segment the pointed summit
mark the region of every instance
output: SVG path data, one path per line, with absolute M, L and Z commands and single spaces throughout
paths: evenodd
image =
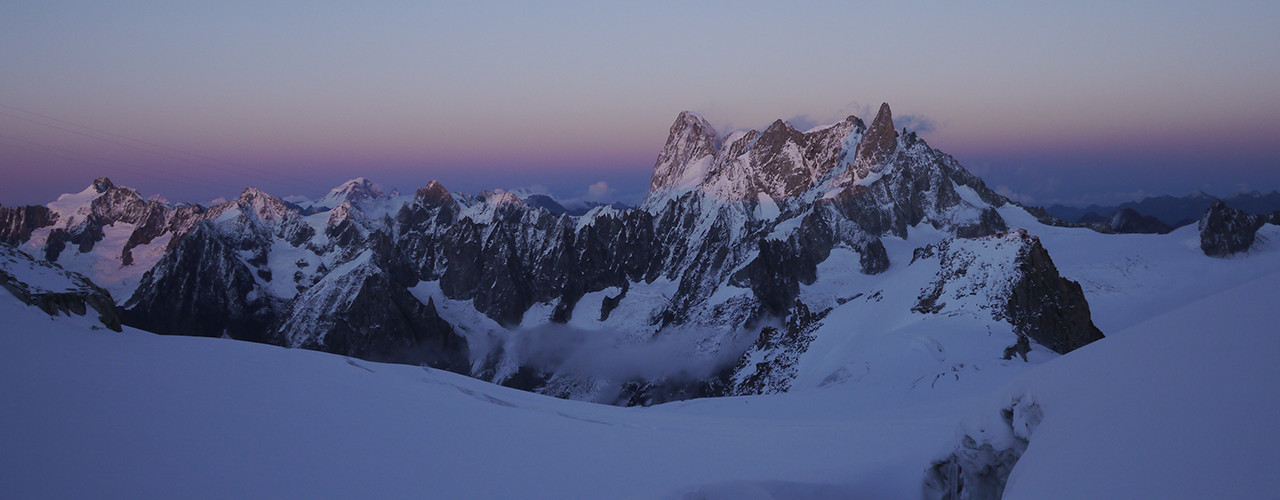
M 330 193 L 334 193 L 365 196 L 379 196 L 383 194 L 381 188 L 362 176 L 347 181 L 330 191 Z
M 426 187 L 420 188 L 416 191 L 416 198 L 419 202 L 435 206 L 443 206 L 447 204 L 456 204 L 451 194 L 442 184 L 435 180 L 431 180 Z
M 104 193 L 115 186 L 109 178 L 104 176 L 105 177 L 100 177 L 94 180 L 92 184 L 93 189 L 98 193 Z
M 336 187 L 323 197 L 315 201 L 312 207 L 321 211 L 335 208 L 344 202 L 349 201 L 358 206 L 367 201 L 385 197 L 382 188 L 363 177 L 358 177 L 347 181 Z
M 246 187 L 237 199 L 229 203 L 240 207 L 243 213 L 256 215 L 260 220 L 279 220 L 294 212 L 280 200 L 256 187 Z
M 667 141 L 656 162 L 651 182 L 650 194 L 674 188 L 688 188 L 700 184 L 705 176 L 706 170 L 719 147 L 718 135 L 713 126 L 705 119 L 692 111 L 683 111 L 678 116 L 670 129 Z
M 894 127 L 890 106 L 886 103 L 882 103 L 877 115 L 867 130 L 856 151 L 853 167 L 857 178 L 864 178 L 871 173 L 880 173 L 897 149 L 897 140 L 898 134 Z

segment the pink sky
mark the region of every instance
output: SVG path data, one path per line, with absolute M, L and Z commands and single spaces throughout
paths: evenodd
M 1137 192 L 1181 194 L 1205 187 L 1223 196 L 1242 185 L 1265 190 L 1280 189 L 1280 66 L 1270 62 L 1280 47 L 1280 6 L 1245 2 L 1198 5 L 1166 2 L 953 5 L 909 5 L 652 3 L 622 6 L 571 3 L 347 8 L 300 3 L 188 5 L 75 4 L 0 6 L 0 123 L 0 204 L 44 203 L 101 175 L 175 199 L 204 200 L 256 184 L 275 193 L 316 195 L 346 179 L 361 176 L 408 191 L 434 178 L 463 191 L 540 184 L 563 196 L 583 196 L 589 186 L 604 180 L 622 198 L 641 196 L 670 123 L 681 109 L 695 110 L 723 129 L 761 128 L 779 117 L 803 125 L 829 122 L 891 102 L 898 117 L 913 116 L 922 136 L 989 180 L 1036 202 L 1077 201 Z

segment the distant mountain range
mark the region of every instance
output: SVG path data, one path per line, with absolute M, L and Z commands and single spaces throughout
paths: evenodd
M 618 210 L 626 210 L 634 207 L 618 202 L 604 203 L 589 201 L 581 201 L 565 202 L 544 194 L 528 194 L 520 198 L 528 205 L 545 209 L 555 215 L 567 214 L 573 216 L 582 216 L 594 208 L 602 206 L 608 206 Z
M 632 439 L 600 439 L 612 450 L 655 437 L 733 439 L 793 443 L 796 425 L 769 425 L 756 432 L 674 432 L 585 406 L 519 406 L 527 399 L 449 378 L 444 370 L 557 398 L 641 407 L 675 400 L 795 392 L 785 405 L 820 400 L 823 414 L 838 421 L 842 444 L 864 408 L 894 422 L 895 451 L 903 422 L 933 422 L 983 401 L 986 417 L 967 418 L 955 432 L 925 431 L 927 458 L 910 463 L 911 497 L 998 499 L 1027 444 L 1089 462 L 1111 456 L 1117 414 L 1129 429 L 1146 429 L 1156 413 L 1207 414 L 1223 407 L 1217 393 L 1252 395 L 1248 383 L 1274 379 L 1265 368 L 1274 330 L 1266 315 L 1280 272 L 1280 214 L 1251 215 L 1280 206 L 1280 193 L 1150 198 L 1126 207 L 1087 207 L 1075 222 L 1014 203 L 913 132 L 897 129 L 887 103 L 868 125 L 856 116 L 803 132 L 781 119 L 764 129 L 722 134 L 693 112 L 679 113 L 655 164 L 647 196 L 639 206 L 594 205 L 517 190 L 456 194 L 434 180 L 410 194 L 384 191 L 365 178 L 352 179 L 318 199 L 280 199 L 255 187 L 208 206 L 153 201 L 104 177 L 45 205 L 0 206 L 0 306 L 3 373 L 22 383 L 29 373 L 59 372 L 53 389 L 109 387 L 97 401 L 104 409 L 143 404 L 141 427 L 156 413 L 202 432 L 223 407 L 136 357 L 98 349 L 118 341 L 141 345 L 134 328 L 161 334 L 230 338 L 338 354 L 324 363 L 361 378 L 310 377 L 273 349 L 185 369 L 181 356 L 218 350 L 213 344 L 171 343 L 160 364 L 205 380 L 245 381 L 263 396 L 302 412 L 301 420 L 244 397 L 241 388 L 206 391 L 234 402 L 228 428 L 254 427 L 253 441 L 282 434 L 307 440 L 352 428 L 347 416 L 320 432 L 292 429 L 291 424 L 367 405 L 366 395 L 413 400 L 387 408 L 428 409 L 426 421 L 397 413 L 396 421 L 465 437 L 439 441 L 473 447 L 471 437 L 515 427 L 493 417 L 465 418 L 484 428 L 471 434 L 450 426 L 476 410 L 595 437 L 594 432 L 642 432 Z M 199 402 L 197 412 L 167 410 L 148 395 L 118 403 L 115 388 L 144 387 L 157 380 L 166 396 Z M 44 315 L 126 333 L 118 337 L 47 335 Z M 660 409 L 658 424 L 710 422 L 703 402 Z M 1109 327 L 1130 332 L 1057 364 L 1053 360 L 1104 337 L 1091 312 L 1098 305 Z M 1155 419 L 1177 448 L 1198 459 L 1213 436 L 1186 448 L 1177 441 L 1202 423 L 1174 427 Z M 37 408 L 48 384 L 34 378 L 13 397 L 19 410 Z M 71 395 L 52 426 L 102 414 Z M 716 402 L 739 423 L 792 410 L 744 415 L 748 398 Z M 295 399 L 344 389 L 363 396 L 343 406 Z M 365 385 L 385 370 L 408 390 Z M 88 375 L 47 365 L 78 356 Z M 101 384 L 102 367 L 124 367 L 129 376 Z M 1198 217 L 1198 225 L 1177 230 L 1145 212 L 1176 221 Z M 527 441 L 499 431 L 493 443 L 555 441 L 543 435 Z M 1061 467 L 1028 454 L 1031 470 Z M 417 446 L 449 461 L 430 437 Z M 1149 394 L 1164 394 L 1165 408 L 1150 408 Z M 409 371 L 354 359 L 421 366 Z M 1204 402 L 1186 407 L 1181 390 Z M 67 353 L 28 354 L 67 345 Z M 1187 248 L 1198 232 L 1201 253 Z M 1171 233 L 1167 236 L 1129 236 L 1117 233 Z M 98 426 L 133 443 L 114 426 Z M 44 451 L 48 438 L 27 439 Z M 63 444 L 80 448 L 79 433 Z
M 1178 197 L 1167 195 L 1146 198 L 1140 201 L 1127 202 L 1114 206 L 1090 205 L 1082 208 L 1057 204 L 1045 208 L 1049 214 L 1069 222 L 1091 223 L 1110 219 L 1118 212 L 1124 209 L 1130 209 L 1142 215 L 1153 217 L 1166 224 L 1175 227 L 1181 226 L 1198 220 L 1213 203 L 1220 199 L 1229 207 L 1249 213 L 1264 214 L 1280 211 L 1280 192 L 1275 191 L 1265 194 L 1255 191 L 1240 193 L 1224 198 L 1218 198 L 1200 190 L 1189 195 Z
M 834 373 L 827 369 L 814 381 L 800 375 L 826 357 L 808 346 L 848 334 L 845 320 L 826 322 L 827 315 L 890 318 L 932 330 L 982 332 L 946 340 L 963 352 L 982 352 L 983 360 L 1060 355 L 1103 336 L 1093 323 L 1080 285 L 1061 277 L 1037 237 L 1019 228 L 1042 227 L 1036 218 L 994 191 L 951 157 L 894 124 L 889 106 L 884 104 L 869 125 L 855 116 L 804 132 L 779 119 L 763 131 L 741 131 L 722 136 L 702 117 L 687 111 L 677 117 L 655 165 L 648 195 L 639 208 L 559 199 L 519 190 L 456 194 L 434 181 L 410 194 L 386 192 L 365 178 L 352 179 L 318 199 L 291 198 L 288 202 L 251 186 L 234 199 L 206 206 L 153 202 L 105 178 L 45 205 L 0 208 L 0 240 L 39 260 L 81 273 L 111 296 L 122 324 L 156 333 L 235 338 L 375 360 L 429 366 L 558 397 L 624 405 L 645 405 L 696 397 L 784 392 L 799 378 L 811 387 Z M 645 361 L 610 361 L 622 348 Z M 1227 238 L 1228 251 L 1247 242 Z

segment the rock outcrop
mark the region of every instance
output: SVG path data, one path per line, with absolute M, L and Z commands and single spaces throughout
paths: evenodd
M 35 229 L 52 225 L 57 221 L 57 215 L 51 212 L 47 207 L 38 206 L 5 207 L 0 205 L 0 243 L 15 245 L 27 241 Z
M 1039 239 L 1022 230 L 971 241 L 952 239 L 917 250 L 916 259 L 939 259 L 939 270 L 933 284 L 922 291 L 914 312 L 936 314 L 946 310 L 985 310 L 995 319 L 1009 322 L 1020 340 L 1003 353 L 1006 360 L 1016 354 L 1024 356 L 1030 348 L 1026 338 L 1062 355 L 1102 338 L 1102 332 L 1093 324 L 1087 301 L 1079 284 L 1061 277 Z
M 1017 258 L 1019 278 L 1011 285 L 1003 313 L 1015 327 L 1017 333 L 1062 355 L 1102 338 L 1103 334 L 1092 322 L 1088 303 L 1079 283 L 1061 277 L 1051 258 L 1038 239 L 1022 230 L 1015 232 L 1024 245 Z
M 1219 200 L 1214 202 L 1202 217 L 1198 224 L 1200 235 L 1200 246 L 1205 255 L 1215 257 L 1222 257 L 1248 250 L 1254 243 L 1257 231 L 1269 220 L 1268 216 L 1251 214 L 1228 207 L 1225 203 Z
M 73 314 L 83 316 L 90 310 L 95 311 L 102 326 L 115 331 L 122 331 L 121 323 L 116 314 L 115 304 L 109 293 L 78 273 L 67 271 L 53 264 L 35 259 L 7 243 L 0 243 L 0 286 L 7 290 L 25 304 L 37 307 L 52 316 Z
M 924 498 L 931 500 L 997 500 L 1001 498 L 1014 467 L 1028 447 L 1033 434 L 1043 419 L 1045 413 L 1033 397 L 1023 396 L 1015 400 L 1007 407 L 1001 410 L 1001 422 L 982 429 L 976 429 L 965 434 L 952 453 L 943 459 L 936 461 L 926 472 L 924 480 Z
M 1135 233 L 1144 234 L 1166 234 L 1174 229 L 1155 217 L 1143 215 L 1131 208 L 1124 208 L 1119 210 L 1107 220 L 1107 227 L 1112 233 L 1131 234 Z

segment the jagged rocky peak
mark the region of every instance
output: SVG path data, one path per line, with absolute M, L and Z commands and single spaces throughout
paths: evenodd
M 1079 283 L 1061 277 L 1048 252 L 1041 243 L 1038 237 L 1029 235 L 1024 228 L 1007 234 L 1021 241 L 1022 248 L 1018 255 L 1017 262 L 1020 277 L 1012 285 L 1005 307 L 1004 312 L 1020 337 L 1026 337 L 1060 354 L 1066 353 L 1103 338 L 1103 334 L 1092 322 L 1090 308 Z
M 332 209 L 329 213 L 327 221 L 327 226 L 333 227 L 349 220 L 361 220 L 367 217 L 355 207 L 350 201 L 344 201 L 343 203 Z
M 421 203 L 434 206 L 456 205 L 456 202 L 451 194 L 442 184 L 435 180 L 431 180 L 424 188 L 419 188 L 416 192 L 415 200 Z
M 232 203 L 263 220 L 279 220 L 297 211 L 290 208 L 281 200 L 255 187 L 249 187 L 244 189 L 239 197 Z
M 418 281 L 409 269 L 411 265 L 398 251 L 387 234 L 379 232 L 371 235 L 367 248 L 346 261 L 338 263 L 324 278 L 291 301 L 272 335 L 276 342 L 290 347 L 314 349 L 379 361 L 424 365 L 469 374 L 469 353 L 466 340 L 439 316 L 433 301 L 424 304 L 406 289 Z
M 651 180 L 650 192 L 699 184 L 705 174 L 705 164 L 703 169 L 698 169 L 700 160 L 709 163 L 719 148 L 718 134 L 710 123 L 698 114 L 688 111 L 682 111 L 671 127 L 667 141 L 658 157 Z
M 244 340 L 263 341 L 268 328 L 275 319 L 278 302 L 255 276 L 253 271 L 234 245 L 240 242 L 229 240 L 217 230 L 212 221 L 202 221 L 173 245 L 155 265 L 142 276 L 141 282 L 120 310 L 124 324 L 156 333 L 216 337 L 225 335 Z
M 864 135 L 858 147 L 853 164 L 853 168 L 857 178 L 864 178 L 873 173 L 879 173 L 890 160 L 897 149 L 898 134 L 893 123 L 892 113 L 888 102 L 882 104 L 875 118 Z
M 696 190 L 723 201 L 789 205 L 791 200 L 807 203 L 866 179 L 865 184 L 879 178 L 873 175 L 902 160 L 900 152 L 919 156 L 929 154 L 939 156 L 911 134 L 906 142 L 900 141 L 894 126 L 889 106 L 884 104 L 870 131 L 856 115 L 828 125 L 801 131 L 783 119 L 776 120 L 762 131 L 737 131 L 719 139 L 703 118 L 686 112 L 678 117 L 665 146 L 656 163 L 650 191 L 642 207 L 651 212 L 661 209 L 668 202 Z
M 104 176 L 105 177 L 100 177 L 94 180 L 91 186 L 96 192 L 100 193 L 104 193 L 115 186 L 113 182 L 109 178 Z
M 45 206 L 32 205 L 31 206 L 11 207 L 0 206 L 0 243 L 17 244 L 27 241 L 35 229 L 52 225 L 58 221 L 58 215 Z
M 1198 223 L 1201 250 L 1208 256 L 1221 257 L 1248 250 L 1254 243 L 1257 231 L 1268 221 L 1268 216 L 1251 214 L 1228 207 L 1222 200 L 1216 200 L 1209 208 Z
M 912 260 L 936 259 L 939 266 L 935 280 L 923 290 L 913 311 L 928 314 L 937 314 L 955 310 L 990 311 L 994 319 L 1006 321 L 1012 325 L 1019 340 L 1003 352 L 1006 359 L 1027 354 L 1033 341 L 1062 355 L 1104 337 L 1093 323 L 1088 303 L 1079 284 L 1062 277 L 1039 238 L 1020 229 L 982 238 L 953 238 L 917 250 Z

